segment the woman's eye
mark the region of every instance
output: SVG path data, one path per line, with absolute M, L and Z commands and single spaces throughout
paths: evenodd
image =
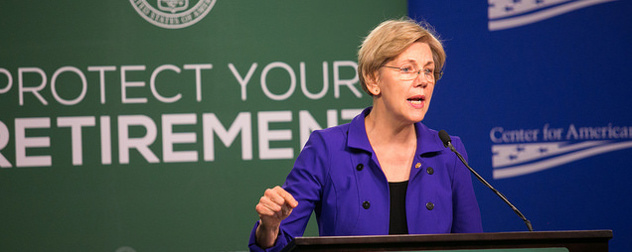
M 424 73 L 428 75 L 433 74 L 434 71 L 431 69 L 424 69 Z
M 413 72 L 414 71 L 413 67 L 409 66 L 404 66 L 400 68 L 401 71 L 405 73 Z

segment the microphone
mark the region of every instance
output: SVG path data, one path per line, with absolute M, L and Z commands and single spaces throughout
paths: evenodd
M 448 133 L 444 130 L 440 130 L 438 134 L 440 138 L 443 143 L 444 147 L 449 147 L 451 151 L 455 153 L 461 161 L 477 178 L 480 181 L 487 187 L 490 189 L 498 196 L 507 204 L 511 207 L 516 214 L 524 221 L 529 231 L 533 231 L 532 225 L 528 219 L 511 203 L 509 201 L 504 195 L 497 190 L 490 184 L 472 168 L 468 164 L 461 154 L 457 151 L 451 143 L 451 139 Z

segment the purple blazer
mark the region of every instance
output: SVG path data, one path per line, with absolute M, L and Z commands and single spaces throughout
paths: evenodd
M 256 245 L 254 235 L 259 222 L 255 224 L 250 236 L 249 247 L 251 251 L 279 251 L 295 237 L 302 236 L 312 212 L 316 215 L 320 236 L 367 235 L 387 235 L 389 231 L 389 216 L 390 206 L 389 185 L 370 144 L 365 129 L 364 117 L 369 113 L 371 108 L 367 108 L 350 123 L 322 130 L 314 131 L 296 161 L 283 186 L 299 203 L 288 218 L 282 221 L 279 235 L 274 246 L 265 250 Z M 436 131 L 428 128 L 420 122 L 415 124 L 417 139 L 417 148 L 410 172 L 406 198 L 406 209 L 408 229 L 410 234 L 482 232 L 482 227 L 479 207 L 473 190 L 470 172 L 449 149 L 444 147 Z M 467 159 L 467 155 L 460 138 L 452 136 L 452 142 L 456 149 Z

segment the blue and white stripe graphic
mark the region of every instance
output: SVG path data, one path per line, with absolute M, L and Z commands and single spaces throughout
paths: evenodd
M 615 1 L 616 0 L 488 0 L 489 5 L 488 10 L 488 30 L 493 31 L 513 28 L 537 22 L 567 13 L 579 9 L 584 8 L 598 4 Z
M 505 144 L 492 146 L 492 155 L 493 178 L 498 179 L 509 178 L 528 174 L 552 168 L 575 161 L 604 153 L 628 148 L 632 148 L 632 141 L 617 142 L 611 141 L 588 141 L 580 143 L 570 144 L 566 142 L 535 143 L 523 144 Z

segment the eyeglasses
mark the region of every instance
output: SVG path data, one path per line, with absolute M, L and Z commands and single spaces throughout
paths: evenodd
M 422 72 L 425 79 L 433 82 L 435 81 L 435 77 L 436 75 L 437 79 L 441 78 L 442 74 L 441 72 L 437 73 L 436 73 L 431 69 L 415 70 L 414 66 L 407 65 L 400 67 L 388 66 L 384 66 L 382 67 L 399 70 L 399 74 L 400 80 L 407 81 L 416 79 Z

